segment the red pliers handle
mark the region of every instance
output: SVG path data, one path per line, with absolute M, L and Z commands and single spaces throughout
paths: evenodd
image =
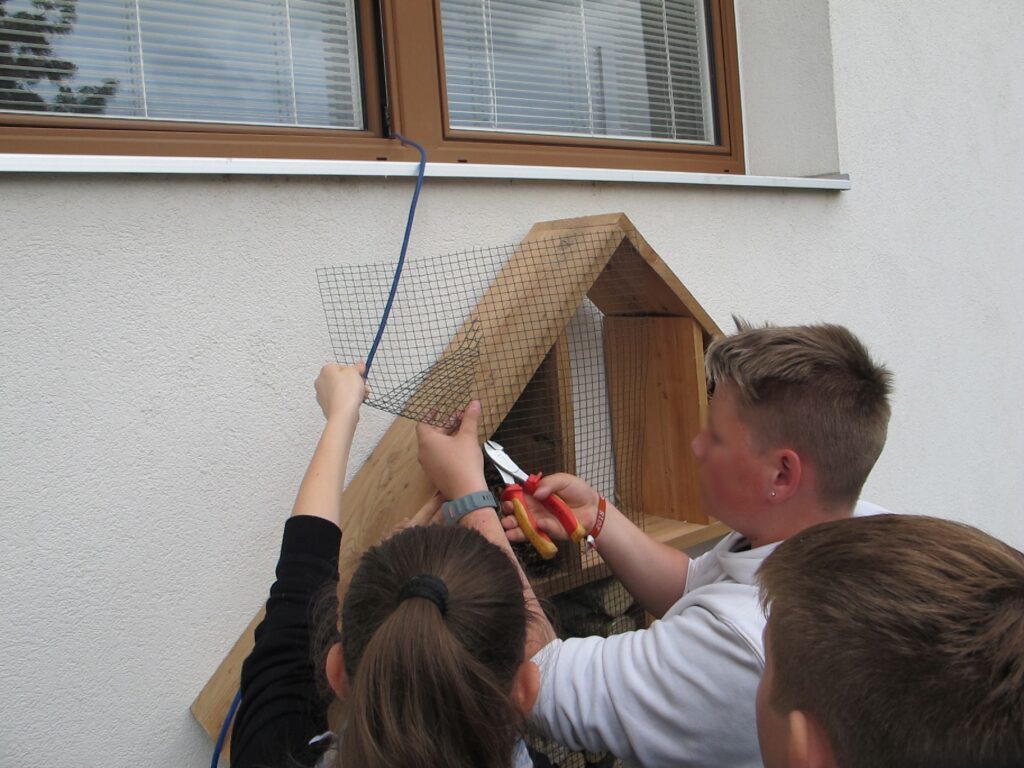
M 557 552 L 557 547 L 546 533 L 538 529 L 536 520 L 528 508 L 525 498 L 526 493 L 533 496 L 542 477 L 541 473 L 527 474 L 511 459 L 500 444 L 493 440 L 487 440 L 483 447 L 484 452 L 498 471 L 506 485 L 500 500 L 512 503 L 515 518 L 524 535 L 544 559 L 551 559 Z M 539 501 L 558 521 L 573 542 L 578 543 L 586 536 L 586 532 L 564 500 L 552 493 L 548 498 Z

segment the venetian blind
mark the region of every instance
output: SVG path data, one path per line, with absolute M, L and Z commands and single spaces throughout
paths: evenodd
M 449 127 L 457 129 L 706 143 L 715 142 L 711 95 L 706 17 L 702 0 L 441 0 Z
M 48 11 L 27 0 L 0 1 L 0 109 L 157 119 L 362 129 L 363 117 L 354 0 L 83 0 L 50 4 Z

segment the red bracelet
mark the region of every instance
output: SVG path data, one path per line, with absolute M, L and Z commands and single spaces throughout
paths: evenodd
M 598 510 L 594 525 L 586 538 L 586 549 L 588 552 L 596 549 L 596 539 L 602 530 L 605 519 L 607 503 L 605 497 L 599 495 Z

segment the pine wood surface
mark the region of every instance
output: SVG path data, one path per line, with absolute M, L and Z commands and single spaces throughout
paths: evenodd
M 641 436 L 639 461 L 630 463 L 618 478 L 619 492 L 624 505 L 678 520 L 707 524 L 708 518 L 701 510 L 697 463 L 689 444 L 702 428 L 706 418 L 707 402 L 701 327 L 690 317 L 606 317 L 604 328 L 613 434 L 616 441 L 616 455 L 622 455 L 633 447 L 624 443 L 637 435 Z M 641 386 L 643 408 L 620 407 L 629 403 L 627 392 Z M 637 381 L 631 359 L 644 359 L 642 381 Z

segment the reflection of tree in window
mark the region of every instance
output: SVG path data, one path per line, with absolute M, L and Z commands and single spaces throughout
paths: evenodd
M 33 0 L 29 6 L 30 10 L 18 10 L 8 15 L 7 0 L 0 0 L 0 109 L 89 114 L 103 114 L 108 100 L 117 92 L 118 80 L 104 77 L 101 84 L 72 86 L 67 83 L 75 78 L 77 67 L 73 62 L 57 57 L 52 46 L 52 37 L 70 34 L 77 19 L 76 0 Z M 49 98 L 38 92 L 50 90 Z M 56 92 L 46 86 L 50 84 L 56 85 Z

